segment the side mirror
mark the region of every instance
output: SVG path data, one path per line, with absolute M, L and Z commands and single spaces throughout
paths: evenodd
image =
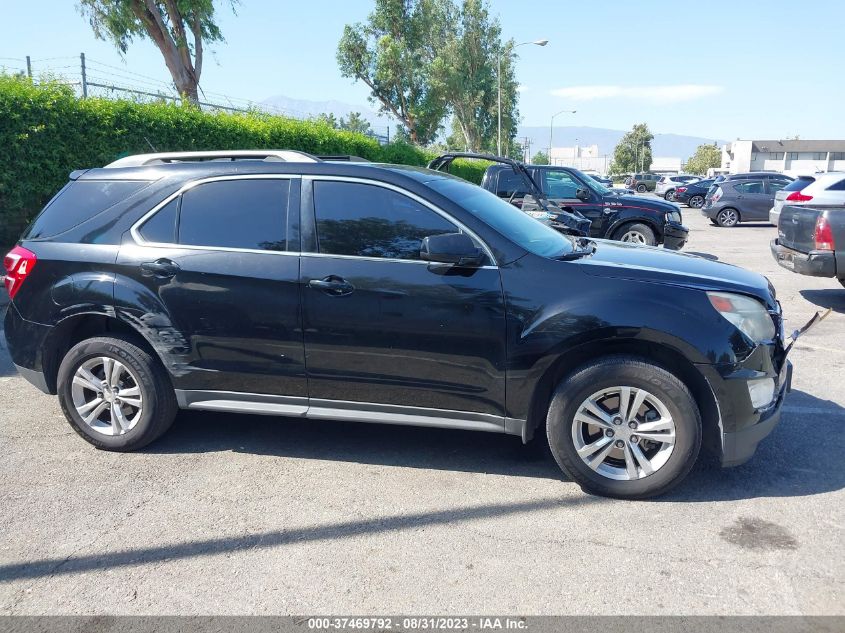
M 483 251 L 477 247 L 471 238 L 463 233 L 454 233 L 436 235 L 425 237 L 422 241 L 420 252 L 421 259 L 429 262 L 453 264 L 460 267 L 473 267 L 478 266 L 482 263 L 484 256 Z
M 586 201 L 590 200 L 590 194 L 588 190 L 584 188 L 580 188 L 576 190 L 576 198 L 582 201 Z

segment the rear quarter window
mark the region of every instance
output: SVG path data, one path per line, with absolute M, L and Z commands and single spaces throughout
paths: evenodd
M 33 222 L 25 234 L 23 239 L 44 239 L 61 234 L 96 216 L 124 200 L 148 184 L 146 181 L 106 181 L 85 180 L 70 182 L 51 200 Z

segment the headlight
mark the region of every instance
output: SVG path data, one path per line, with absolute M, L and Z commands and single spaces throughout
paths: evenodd
M 680 224 L 682 223 L 682 217 L 680 211 L 674 211 L 667 213 L 667 220 L 673 222 Z
M 747 296 L 732 293 L 716 292 L 708 292 L 707 295 L 712 305 L 720 314 L 755 342 L 759 342 L 774 339 L 776 332 L 773 320 L 762 303 Z

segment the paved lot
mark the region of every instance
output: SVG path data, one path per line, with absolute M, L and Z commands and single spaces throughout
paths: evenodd
M 782 423 L 749 464 L 726 472 L 702 463 L 673 496 L 652 502 L 617 502 L 586 496 L 550 463 L 509 436 L 215 414 L 181 414 L 170 434 L 143 453 L 124 455 L 97 452 L 76 436 L 65 423 L 54 398 L 42 395 L 15 375 L 3 350 L 0 359 L 0 614 L 350 613 L 691 614 L 845 614 L 845 470 L 845 291 L 834 281 L 797 276 L 775 266 L 767 247 L 776 229 L 763 225 L 718 230 L 693 210 L 683 210 L 693 234 L 687 250 L 751 268 L 772 278 L 792 327 L 802 324 L 821 306 L 832 306 L 837 312 L 804 338 L 794 351 L 794 387 Z

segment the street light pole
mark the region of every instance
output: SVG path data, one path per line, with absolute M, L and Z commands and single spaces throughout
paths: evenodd
M 497 121 L 497 155 L 502 156 L 502 144 L 501 140 L 502 126 L 502 93 L 501 70 L 501 61 L 502 53 L 500 50 L 497 55 L 497 75 L 498 91 L 497 108 L 498 112 Z M 511 50 L 521 46 L 531 44 L 539 46 L 546 46 L 549 40 L 541 39 L 536 41 L 524 42 L 514 45 Z
M 550 122 L 549 146 L 548 151 L 548 156 L 549 164 L 551 164 L 551 153 L 553 141 L 553 124 L 555 117 L 561 114 L 566 113 L 570 113 L 574 114 L 578 111 L 574 110 L 562 110 L 552 115 Z

